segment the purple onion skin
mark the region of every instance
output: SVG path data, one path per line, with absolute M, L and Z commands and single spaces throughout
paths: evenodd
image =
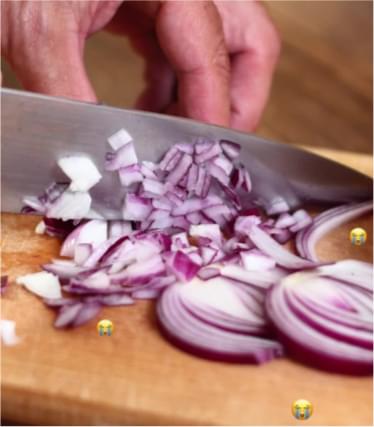
M 365 376 L 372 375 L 373 371 L 373 366 L 372 362 L 361 362 L 344 360 L 331 356 L 323 355 L 317 350 L 304 347 L 287 336 L 274 325 L 274 329 L 276 330 L 278 341 L 283 344 L 286 354 L 296 361 L 301 363 L 323 371 L 327 371 L 330 373 L 336 373 L 355 376 Z
M 268 310 L 265 310 L 265 315 L 269 323 L 269 329 L 278 341 L 283 345 L 285 353 L 284 355 L 290 357 L 295 361 L 307 366 L 331 373 L 335 373 L 356 376 L 363 376 L 372 375 L 373 371 L 373 367 L 372 363 L 348 361 L 339 359 L 333 356 L 322 355 L 319 351 L 304 347 L 299 343 L 294 341 L 287 335 L 282 332 L 272 320 L 268 314 Z M 270 295 L 272 287 L 268 291 L 268 295 Z M 266 304 L 269 304 L 269 299 L 267 299 Z
M 176 347 L 188 353 L 198 357 L 218 362 L 222 362 L 242 364 L 262 364 L 270 361 L 277 357 L 281 357 L 283 354 L 277 354 L 272 350 L 263 350 L 262 360 L 257 359 L 254 354 L 250 353 L 244 354 L 229 354 L 221 352 L 212 351 L 207 349 L 202 349 L 198 347 L 181 340 L 166 329 L 157 316 L 157 321 L 159 326 L 159 330 L 164 338 Z

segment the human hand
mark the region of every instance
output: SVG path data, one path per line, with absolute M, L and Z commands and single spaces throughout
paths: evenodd
M 173 1 L 161 2 L 101 1 L 79 2 L 70 1 L 50 2 L 14 2 L 2 1 L 2 53 L 12 66 L 26 89 L 49 94 L 96 102 L 96 96 L 85 71 L 83 60 L 83 51 L 86 38 L 105 27 L 117 33 L 127 35 L 136 49 L 142 54 L 146 61 L 145 75 L 147 86 L 137 104 L 140 108 L 177 114 L 209 122 L 245 130 L 252 130 L 258 122 L 269 92 L 273 71 L 279 51 L 279 37 L 260 3 L 250 1 L 238 2 L 223 1 L 187 2 Z

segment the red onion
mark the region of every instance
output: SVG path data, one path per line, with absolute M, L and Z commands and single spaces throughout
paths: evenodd
M 183 349 L 207 358 L 235 362 L 248 362 L 263 363 L 282 355 L 282 348 L 276 341 L 256 336 L 266 333 L 266 323 L 262 314 L 264 308 L 252 296 L 224 279 L 215 279 L 202 283 L 197 278 L 183 286 L 179 284 L 168 287 L 163 293 L 157 304 L 157 312 L 162 330 L 168 339 Z
M 315 251 L 315 247 L 318 240 L 330 231 L 351 220 L 367 213 L 373 209 L 373 201 L 361 202 L 363 203 L 345 205 L 333 208 L 322 213 L 313 218 L 312 223 L 306 228 L 300 231 L 299 232 L 296 238 L 296 247 L 300 255 L 307 259 L 314 261 L 319 261 Z
M 97 316 L 102 306 L 128 305 L 139 299 L 158 299 L 157 310 L 160 325 L 166 336 L 182 348 L 205 357 L 228 361 L 261 363 L 283 354 L 283 346 L 272 337 L 269 318 L 288 352 L 306 358 L 308 363 L 349 373 L 367 373 L 372 331 L 366 320 L 371 309 L 372 282 L 372 265 L 350 260 L 328 265 L 318 262 L 314 250 L 316 240 L 332 227 L 370 210 L 371 204 L 367 203 L 336 208 L 312 219 L 306 211 L 300 209 L 293 212 L 280 194 L 270 202 L 246 198 L 252 187 L 250 173 L 237 160 L 241 146 L 233 142 L 199 139 L 193 144 L 181 142 L 173 146 L 158 163 L 138 161 L 131 136 L 123 129 L 107 139 L 114 151 L 106 156 L 106 169 L 117 172 L 121 183 L 126 189 L 122 207 L 122 220 L 104 221 L 100 212 L 91 210 L 90 186 L 99 178 L 94 166 L 85 160 L 59 161 L 72 183 L 54 183 L 39 197 L 25 197 L 25 210 L 46 215 L 36 231 L 63 236 L 70 231 L 61 248 L 61 256 L 69 256 L 72 260 L 55 260 L 43 267 L 55 290 L 50 295 L 31 278 L 27 289 L 44 297 L 46 305 L 57 310 L 56 327 L 76 327 Z M 281 245 L 297 234 L 298 257 Z M 86 176 L 75 169 L 76 161 L 85 163 Z M 96 218 L 89 221 L 84 219 L 88 213 Z M 72 297 L 61 297 L 61 290 Z
M 324 277 L 317 271 L 292 273 L 271 289 L 267 296 L 267 312 L 273 324 L 279 335 L 279 339 L 285 346 L 287 352 L 294 357 L 314 366 L 331 371 L 353 374 L 370 374 L 372 370 L 373 327 L 372 322 L 372 291 L 367 293 L 355 285 L 341 282 L 334 278 Z

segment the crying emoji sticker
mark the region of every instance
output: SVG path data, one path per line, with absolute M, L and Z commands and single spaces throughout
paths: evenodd
M 97 325 L 97 329 L 100 336 L 106 335 L 108 336 L 112 336 L 114 327 L 112 321 L 105 319 L 102 320 L 100 320 Z
M 313 408 L 311 403 L 307 400 L 303 399 L 300 399 L 293 402 L 292 408 L 292 412 L 295 418 L 299 420 L 306 420 L 310 418 L 313 412 Z

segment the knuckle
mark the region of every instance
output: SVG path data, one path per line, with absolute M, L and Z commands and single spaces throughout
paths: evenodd
M 228 78 L 230 73 L 230 62 L 225 42 L 223 38 L 221 39 L 220 39 L 214 52 L 213 60 L 213 64 L 217 69 L 223 76 Z

